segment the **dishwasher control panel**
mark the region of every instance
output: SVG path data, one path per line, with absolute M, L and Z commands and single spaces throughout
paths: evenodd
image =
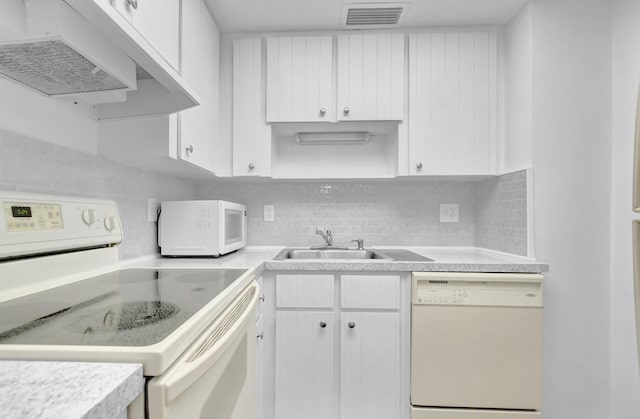
M 510 274 L 489 274 L 485 277 L 478 277 L 476 273 L 466 281 L 463 273 L 458 278 L 416 278 L 414 273 L 412 296 L 412 304 L 417 305 L 446 305 L 469 306 L 494 306 L 517 307 L 542 307 L 542 284 L 538 279 L 540 275 L 530 274 L 533 278 L 528 278 L 522 274 L 515 278 Z M 502 275 L 509 275 L 509 277 L 502 277 Z

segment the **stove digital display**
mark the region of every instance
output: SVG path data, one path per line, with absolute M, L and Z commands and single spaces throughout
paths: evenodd
M 32 212 L 31 207 L 23 206 L 12 206 L 11 208 L 13 217 L 16 218 L 31 218 L 32 216 Z

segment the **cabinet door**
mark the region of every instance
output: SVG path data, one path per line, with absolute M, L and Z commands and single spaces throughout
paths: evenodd
M 183 2 L 182 11 L 182 18 L 185 23 L 182 27 L 182 55 L 181 60 L 182 76 L 189 85 L 196 87 L 201 100 L 201 105 L 179 113 L 179 134 L 178 157 L 182 160 L 215 173 L 215 153 L 214 146 L 217 132 L 219 53 L 219 31 L 214 21 L 202 0 L 191 0 Z
M 342 312 L 340 321 L 341 355 L 341 389 L 340 404 L 341 418 L 358 419 L 386 419 L 403 417 L 401 407 L 409 400 L 401 400 L 400 381 L 400 342 L 401 338 L 399 313 L 381 312 Z
M 387 34 L 366 34 L 342 35 L 338 37 L 337 110 L 337 120 L 400 120 L 404 119 L 405 63 L 405 47 L 404 34 Z
M 267 114 L 266 118 L 268 122 L 318 122 L 335 120 L 332 78 L 333 66 L 333 42 L 330 36 L 297 36 L 293 37 L 275 37 L 267 39 Z
M 180 45 L 180 4 L 181 0 L 137 0 L 137 8 L 131 12 L 131 20 L 132 24 L 135 28 L 151 45 L 175 70 L 179 71 Z M 189 0 L 184 2 L 187 3 L 194 0 Z
M 275 376 L 275 419 L 325 419 L 334 417 L 334 339 L 333 314 L 328 312 L 279 311 L 276 315 L 276 353 Z
M 266 124 L 264 111 L 262 89 L 262 42 L 260 38 L 235 39 L 233 46 L 233 176 L 269 176 L 271 172 L 271 137 L 270 126 Z
M 413 34 L 409 36 L 409 127 L 408 170 L 411 175 L 429 174 L 446 175 L 464 175 L 497 174 L 498 112 L 498 49 L 497 34 L 490 32 L 447 33 Z

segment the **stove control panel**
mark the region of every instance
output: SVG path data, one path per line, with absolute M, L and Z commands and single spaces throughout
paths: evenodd
M 63 228 L 62 214 L 60 205 L 56 204 L 34 204 L 18 202 L 10 203 L 3 203 L 6 232 L 27 231 L 58 230 Z
M 0 259 L 18 257 L 27 255 L 113 245 L 122 241 L 122 230 L 117 205 L 112 201 L 73 197 L 69 197 L 9 192 L 0 192 Z

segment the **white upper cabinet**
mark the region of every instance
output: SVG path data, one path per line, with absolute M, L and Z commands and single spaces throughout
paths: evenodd
M 190 85 L 197 86 L 201 101 L 200 105 L 178 113 L 103 121 L 99 122 L 99 153 L 110 158 L 140 167 L 173 174 L 182 177 L 198 179 L 209 179 L 212 174 L 227 175 L 231 155 L 217 152 L 216 143 L 218 138 L 219 60 L 220 48 L 219 31 L 203 0 L 190 0 L 184 2 L 182 8 L 182 18 L 185 23 L 181 28 L 181 64 L 183 77 Z
M 109 0 L 114 8 L 131 23 L 131 24 L 174 69 L 179 71 L 180 57 L 180 6 L 181 0 Z M 184 6 L 189 7 L 188 3 L 193 2 L 193 0 L 184 1 Z
M 131 58 L 144 72 L 139 73 L 136 89 L 127 93 L 126 101 L 100 104 L 87 108 L 86 113 L 98 120 L 115 119 L 138 116 L 154 116 L 173 113 L 198 105 L 201 99 L 196 92 L 197 86 L 190 86 L 182 79 L 180 64 L 180 42 L 181 6 L 192 1 L 170 0 L 63 0 L 69 5 L 94 28 Z
M 337 37 L 337 52 L 333 46 L 333 36 L 272 37 L 267 39 L 267 122 L 322 122 L 388 120 L 402 120 L 404 116 L 405 78 L 405 35 L 396 33 L 342 35 Z
M 405 35 L 400 33 L 382 33 L 380 34 L 358 34 L 338 36 L 337 105 L 337 120 L 351 121 L 374 120 L 402 120 L 404 116 L 405 78 Z
M 220 38 L 218 28 L 202 0 L 191 0 L 183 2 L 182 15 L 183 23 L 181 32 L 182 48 L 182 55 L 181 59 L 182 75 L 188 84 L 197 87 L 201 100 L 201 105 L 179 113 L 178 158 L 196 166 L 212 172 L 217 172 L 215 145 L 217 139 L 218 121 L 218 101 Z
M 264 101 L 262 91 L 262 40 L 257 38 L 234 39 L 233 46 L 233 120 L 232 124 L 233 136 L 233 176 L 271 176 L 271 127 L 265 122 Z
M 267 38 L 267 122 L 320 122 L 335 119 L 335 111 L 332 80 L 333 66 L 333 42 L 331 36 L 289 36 Z
M 498 93 L 499 89 L 498 74 L 498 35 L 494 32 L 448 32 L 446 33 L 409 34 L 409 62 L 408 175 L 497 175 L 498 165 Z

